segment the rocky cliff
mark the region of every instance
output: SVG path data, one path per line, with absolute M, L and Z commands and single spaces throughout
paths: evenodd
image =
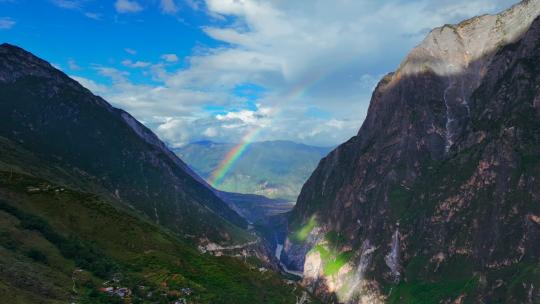
M 367 117 L 357 136 L 340 146 L 321 162 L 304 187 L 289 220 L 289 231 L 282 259 L 291 268 L 304 271 L 304 284 L 331 302 L 363 303 L 539 303 L 540 297 L 540 66 L 540 0 L 524 1 L 497 15 L 487 15 L 433 30 L 422 43 L 411 52 L 396 71 L 383 78 L 374 91 Z

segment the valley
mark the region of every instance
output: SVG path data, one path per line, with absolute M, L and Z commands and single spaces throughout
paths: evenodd
M 247 303 L 255 300 L 271 303 L 295 302 L 295 295 L 302 296 L 302 291 L 282 283 L 278 275 L 270 271 L 262 272 L 261 264 L 246 264 L 235 258 L 203 255 L 177 236 L 127 211 L 116 208 L 93 194 L 83 193 L 55 185 L 40 179 L 16 173 L 0 172 L 0 213 L 2 226 L 0 260 L 1 269 L 0 276 L 2 300 L 6 303 L 64 303 L 68 301 L 79 303 L 122 303 L 124 299 L 137 303 L 188 301 L 195 303 Z
M 186 165 L 169 151 L 155 135 L 126 113 L 115 108 L 42 60 L 15 46 L 4 44 L 0 46 L 0 156 L 0 206 L 1 222 L 0 287 L 2 299 L 10 303 L 64 303 L 68 301 L 79 303 L 184 303 L 249 303 L 256 301 L 271 303 L 295 302 L 297 298 L 311 299 L 310 295 L 295 282 L 282 279 L 268 245 L 252 231 L 248 231 L 248 222 L 218 197 L 219 193 L 203 181 Z M 268 216 L 263 212 L 254 219 Z
M 466 6 L 437 3 L 426 6 L 384 7 L 384 14 L 432 10 L 440 5 L 452 18 L 428 20 L 464 20 L 431 29 L 393 71 L 383 76 L 373 89 L 365 118 L 356 133 L 338 146 L 319 147 L 317 143 L 342 139 L 348 127 L 362 116 L 352 104 L 336 101 L 346 95 L 361 98 L 344 85 L 353 81 L 355 90 L 370 88 L 369 75 L 352 81 L 353 68 L 339 77 L 332 73 L 314 73 L 285 90 L 287 83 L 296 77 L 293 63 L 254 54 L 295 29 L 275 21 L 291 10 L 299 17 L 305 4 L 257 1 L 187 2 L 182 7 L 174 1 L 114 1 L 114 26 L 135 26 L 121 21 L 125 14 L 139 15 L 154 7 L 157 18 L 172 17 L 190 31 L 203 31 L 208 37 L 198 40 L 192 54 L 159 53 L 159 62 L 107 58 L 113 68 L 93 63 L 81 69 L 71 57 L 67 68 L 45 60 L 23 48 L 9 43 L 0 44 L 0 304 L 89 304 L 283 304 L 458 304 L 481 303 L 540 304 L 540 0 L 522 0 L 500 11 L 467 18 L 479 2 Z M 285 45 L 294 49 L 297 39 L 314 42 L 318 51 L 328 49 L 353 27 L 352 23 L 332 29 L 329 41 L 324 33 L 297 35 Z M 186 14 L 188 6 L 196 16 L 188 21 L 210 18 L 212 26 L 195 26 L 174 14 Z M 87 2 L 50 2 L 72 13 L 86 10 Z M 316 60 L 318 70 L 331 63 L 308 57 L 295 57 L 294 64 Z M 0 16 L 0 34 L 18 23 Z M 142 56 L 145 52 L 122 46 L 122 56 Z M 228 74 L 216 67 L 222 60 L 237 70 Z M 329 11 L 323 0 L 308 8 Z M 87 22 L 108 22 L 86 12 Z M 256 44 L 255 36 L 263 35 L 266 43 Z M 347 56 L 346 48 L 331 60 Z M 335 2 L 336 8 L 355 4 Z M 100 77 L 86 78 L 93 70 Z M 0 5 L 20 5 L 9 1 Z M 147 26 L 143 17 L 136 21 Z
M 321 159 L 333 149 L 331 148 L 310 146 L 288 141 L 268 141 L 266 142 L 255 142 L 250 144 L 242 156 L 225 176 L 223 180 L 213 186 L 220 190 L 229 192 L 262 195 L 274 199 L 280 199 L 295 202 L 302 186 Z M 191 143 L 183 147 L 172 150 L 190 166 L 202 177 L 211 182 L 212 173 L 216 171 L 228 152 L 232 150 L 237 144 L 204 141 Z

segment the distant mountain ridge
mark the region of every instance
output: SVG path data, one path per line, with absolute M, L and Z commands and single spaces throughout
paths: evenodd
M 295 201 L 302 185 L 322 158 L 332 149 L 328 147 L 318 147 L 282 140 L 278 141 L 255 142 L 250 144 L 246 150 L 226 175 L 221 183 L 216 185 L 219 190 L 230 192 L 262 195 L 271 198 L 277 198 Z M 217 168 L 226 155 L 237 144 L 231 143 L 219 143 L 206 140 L 191 143 L 183 147 L 172 150 L 183 159 L 203 178 L 208 179 Z

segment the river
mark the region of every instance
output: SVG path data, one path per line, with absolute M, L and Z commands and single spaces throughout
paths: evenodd
M 283 244 L 277 244 L 276 248 L 275 255 L 279 262 L 280 266 L 284 272 L 302 278 L 303 276 L 303 272 L 296 271 L 292 270 L 289 270 L 286 265 L 282 263 L 281 259 L 281 255 L 283 250 Z

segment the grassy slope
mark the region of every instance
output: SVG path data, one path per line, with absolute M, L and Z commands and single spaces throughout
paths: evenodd
M 140 212 L 176 232 L 200 238 L 207 238 L 225 245 L 244 242 L 240 238 L 250 237 L 236 227 L 247 227 L 245 220 L 231 210 L 207 188 L 185 171 L 182 162 L 170 156 L 161 148 L 144 140 L 122 117 L 128 115 L 107 105 L 100 99 L 81 87 L 62 73 L 51 68 L 44 70 L 62 81 L 34 76 L 23 77 L 14 82 L 0 83 L 0 137 L 0 159 L 0 167 L 4 163 L 10 165 L 18 162 L 19 169 L 61 184 L 89 192 L 117 196 L 116 200 L 132 206 Z M 6 69 L 27 61 L 27 57 L 12 61 L 0 55 L 0 65 Z M 10 147 L 14 152 L 12 156 L 4 157 L 4 144 L 11 140 Z M 17 150 L 26 150 L 25 156 L 18 155 Z M 145 138 L 153 138 L 148 130 Z
M 58 184 L 64 185 L 72 189 L 84 192 L 89 192 L 97 194 L 105 198 L 114 205 L 125 209 L 125 211 L 147 218 L 148 216 L 136 208 L 127 209 L 125 203 L 120 201 L 96 181 L 95 178 L 78 169 L 66 168 L 61 164 L 55 164 L 44 160 L 38 157 L 33 153 L 8 139 L 0 136 L 0 171 L 11 171 L 40 177 Z M 204 210 L 200 210 L 195 219 L 190 220 L 191 223 L 208 221 L 213 223 L 217 229 L 204 231 L 208 238 L 212 240 L 217 240 L 222 239 L 225 234 L 228 240 L 231 244 L 240 244 L 253 241 L 253 237 L 244 230 L 221 219 L 212 221 L 206 216 L 213 216 L 210 211 Z M 187 237 L 186 240 L 192 243 L 197 243 L 198 239 L 191 237 Z M 190 228 L 181 227 L 177 230 L 189 230 Z
M 25 175 L 1 171 L 0 179 L 0 290 L 6 303 L 64 303 L 71 297 L 77 298 L 79 303 L 115 303 L 116 297 L 108 297 L 95 290 L 115 273 L 121 273 L 123 278 L 120 284 L 136 290 L 138 285 L 147 286 L 140 300 L 132 299 L 134 303 L 164 303 L 175 298 L 174 293 L 184 287 L 190 287 L 196 292 L 187 298 L 193 303 L 292 303 L 296 300 L 292 288 L 284 284 L 278 276 L 271 272 L 262 273 L 233 258 L 202 255 L 161 228 L 122 211 L 93 195 L 67 189 L 63 191 L 46 181 Z M 29 186 L 43 189 L 36 193 L 29 193 Z M 84 271 L 73 274 L 75 267 L 81 267 Z M 153 291 L 152 298 L 145 298 L 148 291 Z M 160 293 L 169 293 L 169 297 L 162 297 Z M 74 248 L 78 254 L 69 253 Z

